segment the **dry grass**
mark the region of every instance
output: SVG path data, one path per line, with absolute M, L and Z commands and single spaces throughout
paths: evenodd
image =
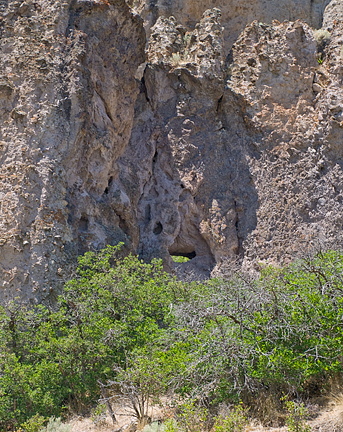
M 343 432 L 343 393 L 331 395 L 330 401 L 321 409 L 317 408 L 316 418 L 308 422 L 311 427 L 312 432 Z M 112 423 L 110 417 L 100 424 L 95 425 L 91 418 L 76 417 L 69 422 L 72 428 L 71 432 L 113 432 L 121 430 L 123 432 L 133 432 L 135 429 L 134 425 L 135 419 L 123 413 L 121 409 L 116 410 L 118 422 L 115 426 Z M 263 426 L 257 423 L 252 422 L 247 428 L 245 432 L 287 432 L 287 427 L 269 427 Z M 148 414 L 153 418 L 161 418 L 162 412 L 160 408 L 155 408 Z M 272 411 L 272 406 L 267 409 Z
M 317 418 L 309 423 L 311 426 L 313 432 L 343 432 L 343 393 L 337 395 L 333 395 L 330 402 L 324 411 L 323 410 Z

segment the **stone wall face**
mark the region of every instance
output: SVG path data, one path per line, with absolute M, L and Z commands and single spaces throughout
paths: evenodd
M 226 263 L 235 262 L 250 270 L 258 269 L 261 262 L 287 263 L 300 253 L 318 245 L 342 247 L 343 203 L 343 95 L 342 91 L 343 17 L 340 2 L 328 1 L 245 2 L 175 1 L 136 1 L 127 5 L 124 0 L 70 1 L 28 1 L 22 2 L 1 2 L 0 7 L 0 113 L 0 303 L 18 297 L 23 301 L 41 301 L 53 297 L 70 275 L 79 254 L 121 241 L 144 259 L 162 258 L 167 269 L 187 278 L 202 278 L 218 272 Z M 329 35 L 319 46 L 311 26 L 320 27 L 322 18 Z M 174 264 L 170 255 L 184 255 L 193 259 L 184 264 Z
M 167 17 L 174 16 L 179 23 L 191 29 L 193 29 L 201 19 L 204 11 L 215 7 L 220 9 L 222 13 L 222 24 L 224 28 L 224 32 L 225 50 L 228 52 L 241 32 L 244 30 L 245 26 L 256 20 L 263 23 L 272 24 L 272 20 L 285 21 L 294 21 L 298 19 L 304 20 L 311 26 L 315 28 L 321 28 L 325 8 L 330 2 L 330 0 L 284 0 L 280 1 L 260 0 L 196 0 L 129 0 L 129 2 L 145 20 L 145 27 L 149 36 L 151 26 L 155 24 L 159 16 Z
M 34 299 L 41 300 L 70 276 L 69 266 L 81 252 L 125 238 L 125 233 L 120 229 L 119 218 L 106 194 L 108 184 L 117 172 L 116 161 L 125 149 L 130 136 L 135 104 L 139 86 L 134 77 L 138 65 L 144 61 L 145 34 L 140 18 L 134 17 L 124 1 L 29 1 L 22 2 L 2 2 L 0 27 L 0 100 L 1 120 L 0 143 L 0 192 L 1 196 L 0 225 L 0 302 L 18 296 L 23 300 Z

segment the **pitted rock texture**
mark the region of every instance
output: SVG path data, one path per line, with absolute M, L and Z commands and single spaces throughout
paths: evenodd
M 157 256 L 164 260 L 165 268 L 186 278 L 201 278 L 216 274 L 228 263 L 234 262 L 250 270 L 259 269 L 260 263 L 287 263 L 299 254 L 318 244 L 341 247 L 343 218 L 343 66 L 343 15 L 340 2 L 273 2 L 230 3 L 209 5 L 204 1 L 150 2 L 147 9 L 144 1 L 105 0 L 33 1 L 0 2 L 0 102 L 1 118 L 0 141 L 0 303 L 18 296 L 23 301 L 41 301 L 50 299 L 71 275 L 78 254 L 124 240 L 128 249 L 148 260 Z M 319 27 L 323 18 L 327 44 L 318 44 L 312 27 Z M 172 259 L 173 254 L 192 258 L 187 263 L 175 264 Z M 286 18 L 307 20 L 281 22 Z
M 0 143 L 0 190 L 1 202 L 0 225 L 0 302 L 19 296 L 23 300 L 35 299 L 39 300 L 51 293 L 66 279 L 70 277 L 69 266 L 81 252 L 120 240 L 127 240 L 124 230 L 120 228 L 120 214 L 125 211 L 126 196 L 120 195 L 113 204 L 107 194 L 108 185 L 117 173 L 116 160 L 124 151 L 130 136 L 138 85 L 134 77 L 137 68 L 144 60 L 145 35 L 140 17 L 134 17 L 124 0 L 66 1 L 28 1 L 22 2 L 2 2 L 0 24 L 0 104 L 1 120 Z
M 247 25 L 256 19 L 260 22 L 271 24 L 273 20 L 284 21 L 294 21 L 298 19 L 304 20 L 311 26 L 315 28 L 321 28 L 325 8 L 330 2 L 330 0 L 284 0 L 280 1 L 270 0 L 196 0 L 128 0 L 128 3 L 145 19 L 145 28 L 150 36 L 150 29 L 156 22 L 159 16 L 167 17 L 174 16 L 179 23 L 191 29 L 199 22 L 205 10 L 216 7 L 222 10 L 222 21 L 224 29 L 225 49 L 228 53 L 234 42 Z M 339 3 L 341 0 L 335 0 Z
M 340 79 L 331 76 L 327 65 L 331 56 L 331 46 L 340 51 L 341 44 L 337 29 L 324 55 L 324 64 L 318 64 L 317 44 L 312 30 L 306 23 L 298 21 L 269 26 L 255 21 L 243 32 L 234 45 L 229 63 L 225 62 L 220 14 L 217 9 L 206 11 L 197 28 L 189 33 L 173 19 L 159 18 L 152 30 L 148 52 L 148 63 L 136 109 L 136 117 L 130 144 L 119 164 L 123 183 L 139 184 L 139 178 L 134 178 L 133 171 L 139 160 L 144 161 L 144 173 L 149 173 L 140 185 L 136 200 L 141 234 L 139 252 L 147 259 L 157 255 L 168 261 L 169 254 L 196 256 L 182 268 L 186 272 L 207 275 L 215 265 L 239 259 L 246 268 L 258 267 L 261 262 L 286 263 L 319 241 L 329 245 L 342 245 L 341 229 L 343 213 L 341 195 L 343 175 L 338 149 L 342 140 Z M 330 115 L 331 97 L 335 100 L 335 118 Z M 330 61 L 334 69 L 340 68 L 339 58 Z M 180 272 L 180 265 L 173 266 Z

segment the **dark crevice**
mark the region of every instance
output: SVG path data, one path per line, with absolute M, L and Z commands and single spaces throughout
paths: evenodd
M 194 251 L 189 253 L 181 252 L 175 252 L 171 253 L 171 256 L 178 256 L 185 257 L 189 259 L 192 259 L 196 257 L 196 252 Z
M 147 88 L 145 82 L 144 76 L 143 76 L 141 81 L 140 88 L 140 92 L 145 95 L 146 99 L 149 104 L 150 100 L 148 96 Z
M 148 225 L 151 220 L 151 207 L 149 203 L 148 205 L 146 205 L 145 209 L 145 213 L 144 220 L 146 225 Z
M 219 99 L 217 105 L 216 112 L 219 112 L 220 109 L 222 104 L 223 98 L 223 94 Z
M 243 245 L 243 238 L 241 233 L 240 224 L 239 212 L 237 210 L 237 203 L 238 202 L 234 201 L 236 212 L 236 216 L 235 225 L 236 233 L 238 241 L 238 247 L 236 251 L 237 256 L 238 255 L 242 255 L 244 254 Z
M 89 221 L 87 215 L 82 215 L 80 220 L 79 223 L 79 230 L 80 232 L 84 232 L 88 231 Z
M 155 225 L 154 230 L 153 228 L 153 232 L 155 235 L 159 235 L 161 234 L 163 230 L 163 226 L 162 226 L 161 222 L 157 222 Z
M 108 185 L 105 189 L 104 194 L 108 194 L 109 192 L 109 190 L 113 182 L 113 176 L 111 176 L 108 181 Z
M 124 220 L 126 219 L 124 219 L 119 215 L 118 214 L 119 218 L 119 227 L 127 236 L 129 231 L 126 221 Z
M 152 159 L 153 164 L 155 164 L 157 162 L 158 152 L 156 151 L 153 157 L 153 161 Z

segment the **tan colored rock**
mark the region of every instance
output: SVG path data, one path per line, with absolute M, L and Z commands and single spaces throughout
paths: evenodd
M 121 192 L 114 199 L 107 194 L 108 186 L 117 171 L 115 161 L 123 152 L 130 136 L 138 85 L 134 77 L 137 68 L 144 60 L 145 36 L 140 18 L 132 15 L 124 0 L 62 1 L 43 0 L 36 2 L 28 0 L 24 3 L 10 2 L 1 9 L 0 70 L 0 104 L 1 120 L 0 143 L 0 302 L 19 296 L 23 300 L 40 299 L 54 293 L 64 280 L 70 277 L 69 264 L 74 263 L 76 256 L 84 251 L 127 239 L 130 221 L 121 224 L 121 215 L 126 213 L 127 199 Z
M 177 22 L 183 25 L 189 30 L 194 29 L 195 25 L 199 22 L 205 10 L 215 7 L 222 11 L 222 23 L 224 27 L 225 50 L 228 54 L 230 49 L 240 33 L 244 30 L 245 26 L 256 20 L 263 23 L 272 24 L 273 20 L 284 21 L 294 21 L 298 19 L 302 19 L 315 28 L 320 28 L 322 21 L 325 8 L 331 0 L 252 0 L 248 1 L 244 0 L 219 0 L 215 2 L 210 0 L 128 0 L 128 3 L 145 19 L 145 25 L 148 35 L 150 35 L 150 29 L 156 22 L 159 16 L 167 18 L 174 16 Z
M 223 65 L 225 54 L 220 34 L 219 11 L 206 11 L 195 32 L 188 32 L 173 19 L 159 18 L 152 30 L 148 52 L 150 62 L 144 74 L 144 84 L 137 102 L 135 122 L 129 147 L 120 161 L 122 183 L 136 185 L 140 242 L 139 251 L 143 257 L 161 256 L 173 267 L 169 254 L 196 256 L 186 264 L 174 265 L 175 270 L 187 277 L 207 275 L 215 263 L 218 269 L 224 262 L 240 260 L 246 268 L 259 268 L 260 262 L 285 263 L 312 247 L 342 245 L 341 226 L 343 215 L 341 196 L 343 174 L 340 159 L 333 156 L 340 154 L 339 145 L 342 140 L 341 115 L 342 91 L 339 87 L 340 78 L 334 76 L 328 67 L 329 58 L 335 73 L 341 74 L 338 39 L 339 27 L 323 55 L 324 63 L 318 64 L 317 44 L 310 27 L 303 22 L 288 22 L 271 26 L 254 21 L 241 35 L 233 47 L 231 58 L 222 71 L 213 67 L 213 62 L 209 61 L 203 66 L 199 52 Z M 136 166 L 144 160 L 144 169 L 137 173 Z
M 0 37 L 0 303 L 19 296 L 22 301 L 39 301 L 52 296 L 69 276 L 79 254 L 121 241 L 144 259 L 162 257 L 167 268 L 186 278 L 202 278 L 218 271 L 227 263 L 236 262 L 248 269 L 258 269 L 261 262 L 284 263 L 319 243 L 325 246 L 342 246 L 343 202 L 343 106 L 342 25 L 339 3 L 324 1 L 276 2 L 224 2 L 221 11 L 208 0 L 196 2 L 183 0 L 150 2 L 148 8 L 143 0 L 136 1 L 129 6 L 122 0 L 59 1 L 28 1 L 1 6 Z M 270 23 L 275 17 L 279 20 L 302 18 L 318 27 L 326 5 L 324 20 L 330 36 L 319 48 L 311 28 L 303 21 Z M 174 264 L 171 255 L 183 255 L 193 259 L 183 264 Z M 146 45 L 144 26 L 150 37 Z M 144 22 L 134 11 L 142 13 Z

